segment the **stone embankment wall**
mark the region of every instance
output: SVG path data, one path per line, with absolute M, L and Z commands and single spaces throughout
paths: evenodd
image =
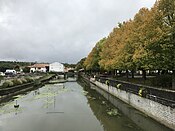
M 23 92 L 29 91 L 40 87 L 41 85 L 42 87 L 44 83 L 46 83 L 54 77 L 56 75 L 48 75 L 48 76 L 37 79 L 36 81 L 24 84 L 11 87 L 5 88 L 1 88 L 0 91 L 0 103 L 6 99 L 9 99 L 13 96 L 19 94 Z
M 140 96 L 131 92 L 128 92 L 124 90 L 119 89 L 113 86 L 109 86 L 106 84 L 102 83 L 98 81 L 93 80 L 95 79 L 90 79 L 91 82 L 100 88 L 111 94 L 116 97 L 132 106 L 137 109 L 143 112 L 147 115 L 161 123 L 170 128 L 175 130 L 175 108 L 173 107 L 167 106 L 157 102 Z

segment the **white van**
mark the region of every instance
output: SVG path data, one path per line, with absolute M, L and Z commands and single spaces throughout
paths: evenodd
M 5 73 L 7 75 L 16 75 L 18 73 L 16 71 L 11 69 L 7 69 Z

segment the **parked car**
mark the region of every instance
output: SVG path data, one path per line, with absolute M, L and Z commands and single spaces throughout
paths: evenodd
M 9 76 L 13 76 L 17 74 L 17 72 L 16 71 L 11 69 L 7 69 L 5 73 L 5 75 Z

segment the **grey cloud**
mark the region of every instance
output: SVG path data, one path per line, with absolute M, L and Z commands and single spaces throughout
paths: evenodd
M 108 35 L 117 24 L 117 23 L 128 19 L 133 17 L 136 12 L 143 6 L 151 7 L 156 0 L 138 0 L 133 1 L 129 0 L 110 0 L 106 1 L 102 0 L 0 0 L 0 59 L 7 59 L 31 61 L 40 61 L 51 62 L 55 61 L 75 63 L 81 58 L 87 55 L 96 42 L 100 39 Z

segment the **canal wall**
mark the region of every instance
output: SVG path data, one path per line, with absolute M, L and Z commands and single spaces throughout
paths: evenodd
M 5 88 L 0 89 L 0 103 L 4 101 L 5 100 L 10 99 L 12 96 L 25 92 L 41 87 L 42 85 L 46 83 L 54 77 L 54 75 L 50 75 L 50 76 L 42 78 L 39 79 L 33 82 L 28 83 L 24 84 L 11 87 Z
M 138 92 L 137 94 L 130 92 L 126 90 L 123 90 L 114 86 L 109 85 L 109 86 L 105 83 L 100 82 L 92 78 L 90 79 L 88 79 L 84 78 L 94 84 L 105 91 L 118 98 L 128 104 L 144 113 L 150 117 L 154 119 L 164 125 L 174 130 L 175 130 L 175 108 L 167 105 L 167 103 L 163 104 L 155 101 L 138 95 Z
M 125 115 L 135 123 L 141 128 L 144 130 L 146 129 L 148 131 L 169 131 L 171 130 L 167 127 L 161 124 L 153 119 L 152 119 L 143 113 L 142 113 L 138 110 L 129 105 L 121 100 L 110 94 L 102 89 L 98 87 L 93 84 L 90 84 L 90 88 L 93 89 L 100 94 L 114 105 L 118 109 Z M 95 94 L 94 91 L 93 94 Z

